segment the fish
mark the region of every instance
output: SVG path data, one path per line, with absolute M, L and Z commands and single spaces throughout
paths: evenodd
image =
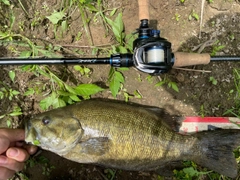
M 134 171 L 152 171 L 164 173 L 162 168 L 167 167 L 172 164 L 186 160 L 191 160 L 199 165 L 234 179 L 238 175 L 237 164 L 232 151 L 240 145 L 240 130 L 236 129 L 221 129 L 217 130 L 200 132 L 189 135 L 184 135 L 177 132 L 177 128 L 181 121 L 181 117 L 174 116 L 169 114 L 163 109 L 157 107 L 147 106 L 122 102 L 116 100 L 90 99 L 74 104 L 44 112 L 33 116 L 25 121 L 25 142 L 32 144 L 37 141 L 39 147 L 57 154 L 65 158 L 79 163 L 88 164 L 93 164 L 110 168 Z

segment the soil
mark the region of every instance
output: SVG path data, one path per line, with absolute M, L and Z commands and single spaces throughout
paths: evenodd
M 152 77 L 133 68 L 127 71 L 122 71 L 125 78 L 124 88 L 132 95 L 136 89 L 142 95 L 142 99 L 130 98 L 131 102 L 164 108 L 171 113 L 186 116 L 195 116 L 199 115 L 210 116 L 222 116 L 226 111 L 234 106 L 237 96 L 233 79 L 233 68 L 240 68 L 240 62 L 229 62 L 212 62 L 207 65 L 200 65 L 192 67 L 188 67 L 188 70 L 172 69 L 167 74 L 163 74 L 158 77 L 154 76 Z M 200 28 L 200 21 L 193 18 L 189 21 L 189 17 L 194 11 L 200 18 L 201 10 L 201 1 L 197 0 L 187 0 L 183 3 L 177 0 L 170 1 L 166 0 L 158 1 L 150 0 L 150 16 L 152 24 L 156 28 L 161 30 L 161 36 L 169 40 L 172 44 L 173 51 L 194 52 L 199 51 L 196 47 L 210 40 L 218 41 L 218 43 L 200 47 L 201 52 L 211 53 L 216 51 L 216 55 L 240 55 L 240 11 L 239 13 L 240 5 L 239 1 L 227 0 L 228 1 L 216 0 L 210 4 L 205 1 L 201 31 Z M 84 29 L 78 10 L 72 13 L 71 18 L 70 27 L 68 31 L 63 33 L 62 37 L 55 37 L 53 31 L 53 25 L 45 18 L 38 20 L 38 24 L 34 28 L 30 28 L 30 24 L 34 19 L 34 14 L 39 12 L 39 16 L 44 17 L 51 14 L 54 10 L 60 10 L 61 5 L 59 1 L 43 0 L 35 1 L 21 0 L 30 17 L 26 17 L 19 4 L 15 4 L 15 10 L 16 22 L 23 22 L 24 34 L 31 39 L 38 39 L 37 43 L 46 42 L 50 42 L 55 45 L 59 44 L 63 46 L 71 45 L 78 46 L 89 46 L 89 42 Z M 110 179 L 111 172 L 115 172 L 115 170 L 109 170 L 105 168 L 91 165 L 84 165 L 69 161 L 58 156 L 50 152 L 44 151 L 38 156 L 43 156 L 47 158 L 49 162 L 42 164 L 38 164 L 32 167 L 27 168 L 24 172 L 31 180 L 44 179 L 48 180 L 73 179 Z M 66 81 L 73 84 L 84 83 L 94 83 L 107 88 L 107 79 L 110 66 L 106 65 L 87 65 L 92 71 L 90 77 L 82 77 L 70 66 L 49 66 L 57 73 L 61 72 L 64 68 L 67 76 Z M 23 114 L 20 118 L 15 118 L 12 125 L 15 127 L 32 114 L 42 112 L 38 104 L 43 96 L 21 96 L 19 100 L 15 102 L 4 99 L 0 101 L 1 107 L 0 114 L 8 112 L 10 107 L 18 105 L 22 108 Z M 119 7 L 123 9 L 123 19 L 125 26 L 125 32 L 128 34 L 134 32 L 139 27 L 138 10 L 137 0 L 131 1 L 127 0 L 119 1 L 109 0 L 104 3 L 109 8 Z M 30 73 L 22 72 L 18 69 L 15 83 L 12 83 L 7 74 L 9 70 L 16 69 L 16 66 L 2 66 L 0 73 L 0 81 L 21 92 L 25 92 L 27 88 L 38 82 L 44 85 L 48 80 L 39 78 Z M 92 15 L 88 14 L 90 18 L 90 30 L 94 46 L 109 44 L 114 42 L 112 35 L 105 37 L 105 30 L 100 20 L 95 22 L 91 19 Z M 117 170 L 114 179 L 158 179 L 157 175 L 153 173 L 143 172 L 130 172 Z M 180 92 L 177 92 L 165 85 L 158 87 L 154 87 L 159 80 L 164 78 L 171 82 L 176 82 Z M 0 46 L 0 57 L 18 55 L 8 51 L 4 46 Z M 105 91 L 93 97 L 112 98 L 110 91 Z M 85 56 L 91 55 L 91 48 L 84 48 Z M 1 127 L 6 127 L 6 119 L 1 119 Z M 76 39 L 78 32 L 83 32 L 80 40 Z M 216 86 L 210 81 L 210 77 L 214 78 L 217 82 Z M 43 169 L 41 168 L 54 166 L 54 169 Z M 43 172 L 51 171 L 50 175 L 44 175 Z M 224 46 L 224 49 L 215 50 L 220 46 Z M 19 28 L 15 28 L 18 33 L 22 33 Z M 123 95 L 119 95 L 118 99 L 123 99 Z

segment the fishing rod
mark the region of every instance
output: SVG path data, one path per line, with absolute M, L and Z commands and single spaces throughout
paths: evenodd
M 153 75 L 158 75 L 167 72 L 174 67 L 181 67 L 194 65 L 207 64 L 213 61 L 240 61 L 240 56 L 211 56 L 206 53 L 200 54 L 196 53 L 172 52 L 171 43 L 164 38 L 160 37 L 160 30 L 150 28 L 148 21 L 149 17 L 148 4 L 148 0 L 138 0 L 139 6 L 139 12 L 140 26 L 137 30 L 138 38 L 134 40 L 133 45 L 133 54 L 128 53 L 124 54 L 114 54 L 109 57 L 103 58 L 0 58 L 0 65 L 25 65 L 34 64 L 38 65 L 45 64 L 108 64 L 114 67 L 130 67 L 134 66 L 139 70 L 146 73 Z

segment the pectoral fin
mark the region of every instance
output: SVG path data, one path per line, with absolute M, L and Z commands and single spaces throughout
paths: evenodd
M 110 141 L 108 137 L 98 137 L 96 138 L 91 138 L 86 141 L 82 142 L 80 142 L 81 146 L 81 153 L 84 153 L 90 155 L 95 155 L 99 156 L 105 154 L 109 149 Z

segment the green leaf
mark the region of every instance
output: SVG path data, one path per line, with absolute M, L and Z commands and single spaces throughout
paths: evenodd
M 183 172 L 191 176 L 192 177 L 193 177 L 198 174 L 198 171 L 196 170 L 192 167 L 187 167 L 189 168 L 185 168 L 184 167 Z
M 15 76 L 15 72 L 11 70 L 10 72 L 9 70 L 9 76 L 12 81 L 13 82 L 14 82 Z
M 121 83 L 124 83 L 124 77 L 120 72 L 116 71 L 115 71 L 114 75 L 114 79 L 115 79 Z
M 100 87 L 94 84 L 81 84 L 75 88 L 75 92 L 76 91 L 78 95 L 83 96 L 89 96 L 97 93 L 104 90 L 105 89 L 103 89 Z
M 12 116 L 17 116 L 22 115 L 22 112 L 16 111 L 17 112 L 13 112 L 8 115 Z
M 116 98 L 116 96 L 119 91 L 121 84 L 121 83 L 114 78 L 110 83 L 109 87 L 111 91 L 114 98 Z
M 7 127 L 10 128 L 12 124 L 12 122 L 9 118 L 7 121 Z
M 125 102 L 128 102 L 130 98 L 133 98 L 133 96 L 126 92 L 122 93 L 124 94 Z
M 53 103 L 56 98 L 56 93 L 53 92 L 51 95 L 45 98 L 40 101 L 39 105 L 43 110 L 47 110 Z
M 32 52 L 30 51 L 22 51 L 20 55 L 20 57 L 25 58 L 27 58 L 31 56 Z
M 217 85 L 217 81 L 212 75 L 209 79 L 210 83 L 211 81 L 213 85 Z
M 174 82 L 169 82 L 169 84 L 168 84 L 171 88 L 177 92 L 179 92 L 179 90 L 177 84 Z
M 118 53 L 125 54 L 123 53 L 128 53 L 128 49 L 127 51 L 126 47 L 120 46 L 118 46 L 117 49 L 116 49 Z
M 137 91 L 139 90 L 135 90 L 134 92 L 134 96 L 137 98 L 141 99 L 142 97 L 142 95 Z
M 67 91 L 71 93 L 72 94 L 78 95 L 77 94 L 76 90 L 72 87 L 66 84 L 64 84 L 65 87 Z
M 166 83 L 165 81 L 162 81 L 158 82 L 156 85 L 155 83 L 155 87 L 157 87 L 161 86 Z
M 96 12 L 98 11 L 92 4 L 88 3 L 87 6 L 86 6 L 89 11 Z
M 12 93 L 13 95 L 17 95 L 21 93 L 20 92 L 15 90 L 13 90 Z
M 61 27 L 62 27 L 62 31 L 66 32 L 65 31 L 67 30 L 68 26 L 68 24 L 66 20 L 64 20 L 63 22 L 62 20 Z
M 74 68 L 76 71 L 81 71 L 83 68 L 79 65 L 75 65 Z
M 10 15 L 11 13 L 10 18 L 10 28 L 11 30 L 13 26 L 16 18 L 15 17 L 12 11 L 11 11 Z
M 121 83 L 124 83 L 124 78 L 122 74 L 120 72 L 116 71 L 113 69 L 112 73 L 111 71 L 112 74 L 109 74 L 109 76 L 110 82 L 109 87 L 112 93 L 113 97 L 117 98 L 116 97 L 117 93 L 118 93 L 121 86 Z
M 115 20 L 113 21 L 110 19 L 106 17 L 107 24 L 108 23 L 111 27 L 113 32 L 118 42 L 120 42 L 121 45 L 122 41 L 122 33 L 124 29 L 124 25 L 122 19 L 122 13 L 119 13 Z
M 34 90 L 33 88 L 28 88 L 28 89 L 24 94 L 24 96 L 33 95 L 35 91 Z
M 9 0 L 1 0 L 4 4 L 9 6 L 10 4 Z
M 54 12 L 49 16 L 46 17 L 55 25 L 59 23 L 58 22 L 64 18 L 65 16 L 64 11 L 62 11 L 58 12 L 54 10 Z
M 119 32 L 123 32 L 124 28 L 124 24 L 122 18 L 122 13 L 119 13 L 114 22 L 115 22 L 115 24 L 117 27 Z
M 34 139 L 33 144 L 37 146 L 38 145 L 40 145 L 40 141 L 36 140 L 35 141 Z
M 66 105 L 65 101 L 60 98 L 55 98 L 52 104 L 53 108 L 57 108 L 66 106 Z
M 111 11 L 110 16 L 113 16 L 116 12 L 117 8 L 115 8 Z
M 126 67 L 121 67 L 117 69 L 121 71 L 126 71 L 130 69 Z
M 70 96 L 74 94 L 61 90 L 58 90 L 57 93 L 58 95 L 65 96 Z
M 6 115 L 5 113 L 4 115 L 0 115 L 0 119 L 4 118 Z
M 82 101 L 77 97 L 79 96 L 73 95 L 69 97 L 74 101 L 79 102 Z

